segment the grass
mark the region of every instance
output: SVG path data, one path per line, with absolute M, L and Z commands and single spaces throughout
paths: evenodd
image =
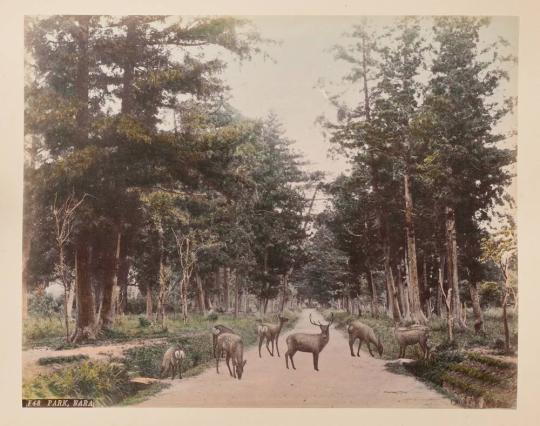
M 112 327 L 108 330 L 104 330 L 96 341 L 89 343 L 96 345 L 140 339 L 167 337 L 190 333 L 207 332 L 215 322 L 234 327 L 233 324 L 240 328 L 244 327 L 243 323 L 252 325 L 257 317 L 253 316 L 240 316 L 235 320 L 231 314 L 212 314 L 206 317 L 198 314 L 191 315 L 189 320 L 186 324 L 178 317 L 170 316 L 165 320 L 163 325 L 151 323 L 144 317 L 129 314 L 117 317 Z M 25 320 L 23 326 L 23 349 L 38 347 L 51 347 L 57 349 L 75 348 L 79 346 L 65 342 L 65 330 L 62 317 L 58 316 L 44 318 L 32 316 Z M 269 314 L 262 320 L 276 322 L 275 314 Z M 286 310 L 285 315 L 292 319 L 296 318 L 296 314 Z M 70 326 L 71 331 L 75 328 L 73 322 Z M 285 328 L 290 327 L 291 322 L 285 324 Z

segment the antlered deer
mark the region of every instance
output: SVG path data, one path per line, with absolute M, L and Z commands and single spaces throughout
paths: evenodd
M 287 352 L 285 353 L 286 365 L 287 369 L 289 368 L 288 359 L 290 358 L 293 369 L 297 369 L 294 364 L 293 357 L 297 351 L 304 352 L 309 352 L 313 354 L 314 369 L 318 372 L 318 359 L 320 353 L 329 341 L 329 328 L 332 323 L 334 318 L 332 313 L 331 321 L 328 324 L 324 325 L 319 322 L 316 323 L 312 321 L 311 316 L 309 317 L 311 324 L 320 327 L 321 333 L 317 334 L 297 333 L 289 335 L 286 340 L 288 348 Z
M 235 334 L 229 333 L 222 333 L 217 337 L 216 348 L 216 359 L 216 371 L 219 375 L 219 361 L 221 353 L 225 353 L 227 367 L 228 367 L 230 375 L 235 378 L 241 379 L 244 367 L 248 361 L 243 359 L 243 342 L 241 337 Z M 232 357 L 233 369 L 231 372 L 230 363 Z
M 213 354 L 214 358 L 216 356 L 215 349 L 217 341 L 217 337 L 221 334 L 226 333 L 236 334 L 232 329 L 223 325 L 219 324 L 213 326 L 212 331 L 212 342 Z
M 272 357 L 274 353 L 274 341 L 279 358 L 280 356 L 278 344 L 279 335 L 285 322 L 289 321 L 289 319 L 281 316 L 278 316 L 279 324 L 263 323 L 257 327 L 257 333 L 259 337 L 259 355 L 261 358 L 261 347 L 265 338 L 266 340 L 266 348 Z M 272 351 L 270 351 L 269 345 L 270 341 L 272 345 Z
M 427 343 L 428 337 L 428 333 L 429 329 L 424 326 L 415 326 L 408 328 L 395 326 L 394 330 L 394 334 L 399 345 L 400 349 L 399 358 L 404 358 L 407 346 L 417 344 L 421 347 L 423 354 L 423 358 L 429 358 L 429 347 Z
M 182 377 L 182 362 L 185 358 L 185 352 L 178 346 L 171 346 L 165 353 L 162 362 L 160 372 L 160 378 L 167 377 L 172 370 L 172 375 L 171 379 L 174 379 L 178 369 L 180 380 Z
M 359 339 L 359 343 L 357 351 L 357 356 L 360 356 L 360 349 L 364 341 L 366 341 L 369 352 L 372 357 L 374 357 L 370 345 L 372 342 L 376 347 L 380 356 L 382 356 L 383 350 L 383 346 L 381 342 L 379 337 L 376 336 L 372 328 L 365 324 L 359 321 L 353 321 L 347 326 L 347 330 L 349 335 L 349 345 L 351 353 L 351 356 L 355 357 L 354 356 L 353 346 L 356 339 Z

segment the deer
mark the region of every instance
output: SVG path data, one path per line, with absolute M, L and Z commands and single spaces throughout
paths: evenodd
M 423 354 L 423 359 L 428 358 L 430 349 L 427 342 L 429 336 L 428 333 L 429 329 L 425 326 L 417 325 L 408 328 L 400 327 L 396 324 L 394 331 L 395 337 L 400 347 L 399 358 L 404 358 L 407 346 L 411 345 L 418 344 L 422 350 Z
M 243 343 L 242 338 L 238 335 L 230 333 L 223 333 L 217 336 L 216 346 L 217 350 L 215 358 L 216 358 L 216 371 L 219 375 L 219 361 L 223 352 L 225 353 L 226 362 L 230 375 L 235 378 L 242 379 L 243 371 L 247 361 L 243 359 Z M 232 359 L 233 368 L 231 371 L 230 363 L 231 357 Z
M 297 351 L 304 352 L 309 352 L 313 354 L 313 362 L 315 371 L 319 371 L 318 366 L 319 353 L 322 351 L 329 341 L 329 326 L 333 323 L 334 317 L 333 312 L 329 323 L 324 325 L 319 322 L 316 323 L 311 319 L 311 313 L 309 317 L 311 324 L 319 327 L 322 333 L 318 334 L 296 333 L 289 335 L 286 340 L 288 348 L 287 352 L 285 354 L 286 368 L 289 369 L 288 359 L 290 358 L 292 368 L 296 370 L 293 359 L 293 357 Z
M 216 355 L 215 350 L 218 336 L 223 333 L 227 333 L 236 334 L 232 329 L 223 325 L 219 324 L 213 326 L 212 331 L 212 340 L 213 356 L 215 357 Z
M 163 358 L 160 370 L 160 379 L 166 378 L 171 371 L 172 373 L 171 380 L 174 380 L 177 370 L 179 374 L 179 379 L 182 379 L 182 363 L 186 356 L 184 351 L 178 346 L 172 346 L 165 352 Z
M 278 342 L 279 336 L 283 326 L 290 319 L 278 315 L 279 324 L 263 323 L 257 327 L 257 333 L 259 337 L 259 357 L 261 357 L 261 347 L 264 340 L 266 339 L 266 347 L 271 356 L 274 356 L 274 341 L 277 352 L 278 357 L 280 357 Z M 269 345 L 270 341 L 272 345 L 272 351 L 270 351 Z
M 376 336 L 372 328 L 365 324 L 359 321 L 353 321 L 348 324 L 347 329 L 349 336 L 349 344 L 351 356 L 355 356 L 353 349 L 354 342 L 359 338 L 359 343 L 357 351 L 357 356 L 360 357 L 360 350 L 363 342 L 366 341 L 369 353 L 373 358 L 374 356 L 369 343 L 373 343 L 377 349 L 380 357 L 383 353 L 383 346 L 378 336 Z

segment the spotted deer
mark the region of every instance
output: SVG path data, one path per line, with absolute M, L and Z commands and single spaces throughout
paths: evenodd
M 429 351 L 430 349 L 427 343 L 429 330 L 427 326 L 415 325 L 407 328 L 396 325 L 394 329 L 394 334 L 400 348 L 399 358 L 404 358 L 407 346 L 417 344 L 421 347 L 423 354 L 423 358 L 429 358 Z
M 174 379 L 177 371 L 178 371 L 180 380 L 182 378 L 182 363 L 186 356 L 184 351 L 178 346 L 171 346 L 164 354 L 160 370 L 160 378 L 166 378 L 171 372 L 172 374 L 171 379 Z
M 318 334 L 296 333 L 289 335 L 286 340 L 288 348 L 287 352 L 285 353 L 286 367 L 289 368 L 288 361 L 289 357 L 293 369 L 297 369 L 294 364 L 293 357 L 297 351 L 304 352 L 309 352 L 313 354 L 313 359 L 314 369 L 319 372 L 318 363 L 319 355 L 329 341 L 329 326 L 333 323 L 333 312 L 329 324 L 324 325 L 319 322 L 316 323 L 312 321 L 311 314 L 309 318 L 311 323 L 312 324 L 319 327 L 322 333 Z
M 353 346 L 356 340 L 359 339 L 359 343 L 357 351 L 357 356 L 360 356 L 360 350 L 363 342 L 366 341 L 367 346 L 369 352 L 372 357 L 374 357 L 372 350 L 371 351 L 370 343 L 374 344 L 377 349 L 380 357 L 382 356 L 383 350 L 383 346 L 381 342 L 379 337 L 376 336 L 372 328 L 365 324 L 359 321 L 353 321 L 348 324 L 347 329 L 349 336 L 349 344 L 351 356 L 355 356 L 353 349 Z
M 263 323 L 257 327 L 257 333 L 259 337 L 259 355 L 261 358 L 261 347 L 264 340 L 266 339 L 266 347 L 271 356 L 274 356 L 274 341 L 277 352 L 278 357 L 280 357 L 278 342 L 279 336 L 283 326 L 290 319 L 280 316 L 278 317 L 279 324 Z M 272 346 L 272 351 L 270 351 L 269 344 L 270 342 Z
M 213 326 L 212 331 L 212 340 L 213 356 L 215 357 L 216 355 L 215 350 L 217 341 L 217 337 L 221 334 L 226 333 L 237 334 L 230 328 L 220 324 L 217 324 Z
M 243 342 L 241 337 L 235 334 L 229 333 L 223 333 L 217 336 L 216 349 L 216 371 L 219 375 L 219 362 L 221 353 L 225 353 L 226 362 L 230 375 L 235 378 L 242 379 L 243 371 L 247 361 L 243 359 Z M 232 358 L 233 369 L 231 371 L 230 362 Z

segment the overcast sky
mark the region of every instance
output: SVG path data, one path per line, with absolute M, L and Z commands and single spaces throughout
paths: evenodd
M 327 154 L 329 144 L 324 139 L 320 127 L 315 124 L 316 118 L 322 114 L 335 119 L 335 111 L 316 84 L 321 78 L 328 84 L 339 83 L 348 70 L 347 63 L 335 61 L 329 49 L 334 45 L 346 42 L 343 33 L 351 30 L 353 25 L 361 22 L 361 17 L 344 16 L 328 17 L 280 17 L 260 16 L 249 17 L 263 37 L 280 41 L 282 44 L 265 47 L 275 61 L 266 60 L 261 56 L 242 64 L 230 63 L 223 76 L 231 88 L 231 104 L 250 118 L 264 117 L 270 110 L 274 111 L 283 122 L 287 137 L 296 141 L 295 149 L 302 152 L 311 165 L 309 169 L 324 170 L 331 177 L 346 169 L 348 164 L 342 158 L 330 159 Z M 518 22 L 516 18 L 498 17 L 492 19 L 491 26 L 480 34 L 484 42 L 491 42 L 501 36 L 510 42 L 510 51 L 517 57 Z M 517 70 L 513 68 L 511 82 L 505 88 L 504 92 L 513 96 L 517 93 Z M 370 21 L 377 26 L 385 26 L 393 22 L 391 17 L 370 17 Z M 358 87 L 349 87 L 348 97 L 356 102 L 360 101 Z M 515 117 L 508 117 L 502 127 L 506 131 L 516 127 Z M 429 37 L 431 21 L 427 19 L 424 32 Z

